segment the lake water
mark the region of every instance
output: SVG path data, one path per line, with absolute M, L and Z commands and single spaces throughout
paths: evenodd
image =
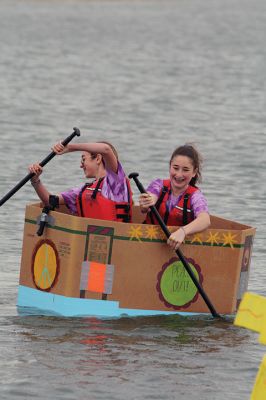
M 257 227 L 252 260 L 249 290 L 265 296 L 266 222 L 265 191 L 266 172 L 265 137 L 266 116 L 265 111 L 266 54 L 265 49 L 266 25 L 266 2 L 262 0 L 98 0 L 1 0 L 0 122 L 1 126 L 0 177 L 0 198 L 26 175 L 28 165 L 45 157 L 54 143 L 70 134 L 74 125 L 80 128 L 83 141 L 109 140 L 117 147 L 121 161 L 127 173 L 137 171 L 145 186 L 153 177 L 167 177 L 169 158 L 175 147 L 186 142 L 195 142 L 204 157 L 202 189 L 207 196 L 211 213 Z M 18 285 L 25 205 L 37 199 L 32 188 L 28 183 L 0 209 L 0 305 L 0 365 L 1 399 L 72 399 L 147 400 L 164 399 L 243 400 L 249 398 L 258 368 L 266 349 L 258 343 L 258 334 L 233 326 L 232 319 L 217 322 L 210 318 L 190 318 L 166 317 L 108 320 L 55 318 L 18 315 L 15 305 Z M 80 183 L 83 178 L 79 165 L 79 153 L 54 158 L 46 167 L 42 178 L 52 192 L 56 193 Z

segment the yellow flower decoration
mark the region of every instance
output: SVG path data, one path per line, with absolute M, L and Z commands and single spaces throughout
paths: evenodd
M 150 239 L 150 240 L 158 238 L 159 234 L 158 226 L 147 226 L 146 229 L 146 237 Z
M 201 244 L 203 243 L 202 240 L 202 235 L 200 234 L 196 234 L 193 236 L 193 240 L 192 238 L 191 243 L 195 243 L 197 242 Z
M 130 236 L 130 240 L 137 239 L 139 241 L 141 241 L 142 233 L 142 226 L 140 225 L 136 226 L 134 226 L 130 227 L 129 236 Z
M 219 232 L 213 233 L 214 232 L 209 232 L 209 235 L 206 241 L 206 242 L 211 244 L 212 247 L 215 244 L 217 244 L 218 246 L 219 242 L 218 243 L 219 236 L 218 238 Z
M 234 248 L 234 243 L 238 242 L 235 240 L 236 234 L 231 234 L 233 233 L 229 232 L 225 234 L 223 234 L 224 241 L 223 246 L 229 245 L 232 248 Z

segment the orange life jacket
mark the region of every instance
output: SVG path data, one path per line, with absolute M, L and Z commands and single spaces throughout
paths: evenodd
M 183 193 L 178 202 L 169 213 L 167 202 L 171 193 L 171 189 L 170 180 L 163 180 L 163 187 L 160 194 L 155 206 L 163 219 L 166 225 L 171 226 L 183 226 L 194 220 L 194 214 L 191 208 L 191 195 L 200 189 L 189 185 L 185 192 Z M 145 223 L 150 224 L 154 224 L 158 225 L 158 220 L 157 222 L 155 215 L 154 217 L 150 211 L 146 217 Z
M 76 200 L 78 215 L 84 217 L 98 219 L 115 221 L 120 222 L 131 222 L 132 218 L 132 193 L 128 179 L 126 180 L 127 185 L 128 195 L 128 202 L 116 202 L 112 200 L 105 198 L 101 193 L 104 178 L 100 178 L 92 183 L 84 185 Z

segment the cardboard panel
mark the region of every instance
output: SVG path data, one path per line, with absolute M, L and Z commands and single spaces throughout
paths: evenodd
M 112 264 L 114 268 L 112 281 L 113 285 L 112 290 L 102 292 L 108 294 L 105 299 L 119 302 L 120 307 L 135 309 L 205 312 L 210 312 L 175 253 L 167 245 L 160 227 L 135 223 L 128 224 L 75 217 L 65 213 L 64 208 L 50 213 L 55 220 L 55 225 L 45 229 L 43 236 L 39 238 L 36 234 L 37 229 L 36 220 L 41 211 L 39 204 L 27 206 L 20 277 L 20 284 L 68 297 L 102 299 L 101 289 L 97 294 L 90 284 L 82 294 L 80 288 L 83 261 L 105 264 Z M 212 216 L 209 230 L 187 237 L 181 248 L 195 274 L 218 312 L 229 314 L 235 312 L 241 298 L 247 286 L 252 247 L 255 229 L 235 222 Z M 137 206 L 134 206 L 134 219 L 138 222 L 144 219 Z M 43 254 L 38 259 L 36 254 Z M 177 229 L 170 226 L 171 230 Z

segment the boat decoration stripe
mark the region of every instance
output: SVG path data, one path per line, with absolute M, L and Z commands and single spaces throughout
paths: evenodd
M 48 223 L 48 228 L 72 234 L 86 236 L 86 238 L 90 234 L 109 236 L 111 241 L 115 240 L 119 240 L 145 242 L 165 243 L 166 239 L 164 234 L 158 226 L 150 226 L 138 224 L 134 225 L 130 224 L 128 234 L 128 236 L 113 235 L 114 228 L 101 226 L 89 225 L 87 231 L 75 230 L 55 225 L 51 227 Z M 245 243 L 238 243 L 239 239 L 238 235 L 229 231 L 222 232 L 213 230 L 207 230 L 207 231 L 189 236 L 186 237 L 185 244 L 190 245 L 201 246 L 222 247 L 234 249 L 235 248 L 243 248 Z M 26 218 L 25 223 L 33 224 L 36 225 L 36 221 Z

